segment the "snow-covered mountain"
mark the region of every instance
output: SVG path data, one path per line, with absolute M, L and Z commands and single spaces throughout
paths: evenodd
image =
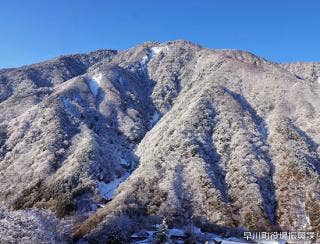
M 23 243 L 29 238 L 32 242 L 57 243 L 74 241 L 100 243 L 116 241 L 127 243 L 145 238 L 144 243 L 151 241 L 149 234 L 165 220 L 169 233 L 179 233 L 178 240 L 211 238 L 208 233 L 220 234 L 219 241 L 228 236 L 241 236 L 244 231 L 320 231 L 320 63 L 277 64 L 243 51 L 233 50 L 210 50 L 183 40 L 164 43 L 148 42 L 125 51 L 100 50 L 86 54 L 64 56 L 45 62 L 13 69 L 0 69 L 0 203 L 0 242 L 18 241 Z

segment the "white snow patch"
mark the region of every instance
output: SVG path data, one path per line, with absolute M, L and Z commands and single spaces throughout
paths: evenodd
M 204 233 L 209 239 L 214 240 L 218 242 L 220 242 L 224 239 L 220 236 L 212 233 Z
M 162 52 L 163 51 L 163 47 L 152 47 L 151 50 L 152 56 L 156 55 Z
M 219 243 L 224 244 L 244 244 L 248 242 L 241 242 L 235 241 L 223 240 Z
M 100 73 L 99 75 L 95 75 L 90 79 L 88 81 L 88 83 L 87 83 L 91 92 L 94 96 L 97 96 L 99 89 L 101 89 L 102 80 L 102 76 Z
M 131 67 L 128 69 L 132 72 L 135 72 L 136 70 L 136 68 L 135 67 Z
M 149 55 L 145 55 L 144 57 L 143 55 L 142 62 L 144 64 L 145 64 L 151 59 L 147 56 Z
M 320 77 L 319 78 L 318 76 L 317 81 L 320 85 Z
M 307 215 L 306 217 L 308 227 L 309 226 L 311 226 L 311 222 L 309 216 Z
M 163 52 L 164 47 L 163 47 L 157 46 L 159 47 L 154 47 L 150 48 L 150 50 L 147 55 L 146 55 L 142 57 L 142 61 L 140 62 L 142 71 L 144 72 L 145 76 L 147 76 L 148 75 L 147 70 L 147 65 L 154 56 L 159 54 L 159 53 Z M 167 51 L 167 49 L 169 48 L 165 47 Z
M 154 231 L 145 231 L 147 232 L 149 236 L 152 236 L 154 233 Z
M 120 184 L 121 183 L 128 178 L 129 174 L 125 174 L 125 175 L 121 177 L 114 180 L 107 184 L 104 182 L 103 181 L 99 182 L 98 187 L 101 197 L 102 197 L 107 200 L 111 200 L 113 197 L 116 190 Z
M 126 167 L 130 166 L 130 162 L 127 162 L 129 161 L 121 157 L 120 160 L 120 165 L 126 166 Z
M 97 208 L 102 208 L 106 205 L 104 204 L 102 204 L 98 203 L 96 205 Z
M 151 126 L 155 125 L 159 120 L 160 118 L 160 114 L 157 112 L 155 112 L 152 116 L 149 122 Z
M 142 72 L 143 72 L 145 77 L 148 77 L 147 64 L 150 60 L 150 58 L 147 54 L 146 56 L 143 56 L 142 61 L 140 63 Z
M 174 229 L 168 229 L 168 233 L 171 238 L 171 236 L 180 237 L 185 237 L 186 235 L 184 230 L 180 229 L 172 228 Z
M 159 54 L 164 52 L 164 50 L 168 51 L 169 50 L 168 46 L 158 46 L 156 47 L 152 47 L 151 50 L 151 55 L 152 57 Z

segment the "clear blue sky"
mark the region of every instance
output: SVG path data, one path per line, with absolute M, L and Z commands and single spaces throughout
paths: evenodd
M 84 52 L 101 48 L 125 49 L 147 40 L 164 41 L 178 39 L 186 39 L 211 48 L 230 48 L 247 50 L 271 60 L 280 62 L 293 61 L 320 61 L 320 0 L 186 0 L 61 0 L 0 0 L 0 67 L 13 67 L 45 60 L 63 54 Z

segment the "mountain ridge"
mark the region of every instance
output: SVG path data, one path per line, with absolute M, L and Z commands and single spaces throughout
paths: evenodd
M 66 56 L 18 69 L 0 70 L 0 113 L 6 115 L 0 119 L 0 161 L 2 205 L 13 210 L 36 208 L 52 210 L 58 217 L 73 219 L 75 239 L 100 242 L 113 240 L 116 235 L 125 243 L 140 224 L 147 230 L 165 218 L 170 227 L 181 228 L 192 224 L 206 231 L 224 233 L 240 233 L 244 230 L 258 231 L 295 230 L 318 230 L 320 211 L 319 203 L 319 132 L 320 84 L 316 82 L 319 77 L 316 64 L 277 64 L 247 52 L 236 50 L 210 50 L 187 41 L 173 41 L 165 43 L 148 42 L 124 51 L 104 50 L 87 54 Z

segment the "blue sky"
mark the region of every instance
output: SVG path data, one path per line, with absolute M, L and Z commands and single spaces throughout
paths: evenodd
M 126 49 L 139 43 L 149 40 L 160 41 L 160 42 L 177 39 L 186 39 L 211 48 L 224 48 L 243 49 L 277 62 L 300 61 L 320 61 L 320 1 L 315 0 L 187 0 L 59 0 L 1 0 L 0 5 L 0 67 L 15 67 L 48 59 L 63 54 L 85 52 L 101 48 Z

